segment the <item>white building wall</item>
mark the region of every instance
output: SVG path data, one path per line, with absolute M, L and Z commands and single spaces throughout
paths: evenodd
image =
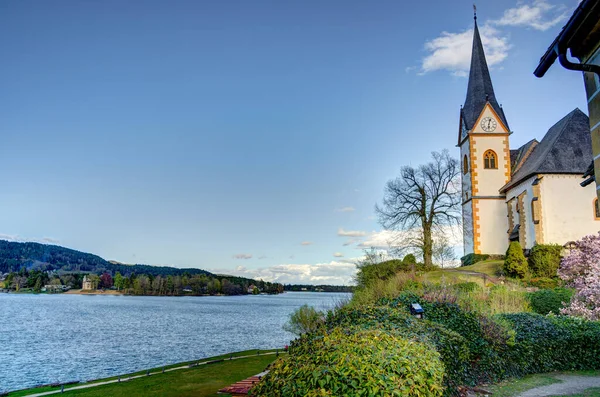
M 591 184 L 584 188 L 579 185 L 582 180 L 580 175 L 561 175 L 543 175 L 541 186 L 543 223 L 545 243 L 556 243 L 562 245 L 570 241 L 575 241 L 586 235 L 595 234 L 600 230 L 600 220 L 595 220 L 594 201 L 596 197 L 595 186 Z
M 463 239 L 464 255 L 474 252 L 473 230 L 472 211 L 472 202 L 470 199 L 467 203 L 463 204 Z
M 492 199 L 478 199 L 477 204 L 479 219 L 480 249 L 481 253 L 486 254 L 505 254 L 508 247 L 508 241 L 506 232 L 508 228 L 508 224 L 506 204 L 504 200 Z
M 536 240 L 534 224 L 533 223 L 533 216 L 531 208 L 531 201 L 533 197 L 533 182 L 537 176 L 533 176 L 510 189 L 506 194 L 506 202 L 515 197 L 513 205 L 513 219 L 514 225 L 520 224 L 520 217 L 516 210 L 518 205 L 518 197 L 521 193 L 526 192 L 524 199 L 524 208 L 519 208 L 519 211 L 525 211 L 525 218 L 526 222 L 525 225 L 520 225 L 521 231 L 525 229 L 525 241 L 526 243 L 524 247 L 528 249 L 534 246 Z M 542 200 L 542 208 L 545 208 L 545 196 L 542 192 L 541 202 Z M 543 225 L 545 230 L 546 222 L 546 218 L 544 217 Z
M 470 154 L 469 141 L 468 139 L 460 146 L 460 160 L 461 170 L 462 192 L 462 201 L 465 201 L 472 196 L 471 185 L 471 173 Z M 467 157 L 469 166 L 467 174 L 464 174 L 463 170 L 464 164 L 464 159 L 465 155 Z

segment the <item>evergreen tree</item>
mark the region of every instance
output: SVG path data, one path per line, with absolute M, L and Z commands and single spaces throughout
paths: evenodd
M 515 242 L 511 242 L 507 251 L 504 263 L 504 271 L 508 276 L 513 277 L 523 278 L 527 275 L 528 271 L 528 265 L 527 260 L 524 255 L 521 246 L 519 242 L 513 241 Z

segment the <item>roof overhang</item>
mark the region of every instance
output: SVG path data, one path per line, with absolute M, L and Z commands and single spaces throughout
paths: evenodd
M 600 67 L 596 65 L 573 64 L 568 61 L 566 54 L 567 49 L 571 49 L 572 56 L 580 55 L 577 50 L 582 47 L 583 38 L 588 36 L 594 29 L 598 23 L 600 11 L 600 3 L 596 0 L 583 0 L 579 5 L 565 26 L 542 57 L 533 74 L 538 78 L 542 78 L 558 57 L 561 64 L 568 69 L 573 69 L 599 73 Z M 585 70 L 587 66 L 591 70 Z

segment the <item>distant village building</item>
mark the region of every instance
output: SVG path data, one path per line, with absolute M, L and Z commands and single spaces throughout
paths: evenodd
M 504 110 L 496 99 L 475 16 L 472 54 L 466 100 L 460 111 L 458 139 L 462 169 L 462 201 L 464 254 L 504 254 L 510 241 L 519 241 L 523 248 L 528 249 L 537 244 L 557 243 L 561 245 L 600 230 L 600 214 L 595 187 L 590 186 L 583 188 L 579 185 L 592 160 L 592 143 L 588 116 L 578 109 L 573 110 L 554 124 L 540 141 L 533 139 L 515 150 L 510 147 L 509 138 L 512 133 Z
M 554 64 L 557 59 L 564 68 L 578 72 L 582 71 L 587 96 L 593 155 L 593 159 L 585 175 L 587 179 L 580 184 L 584 187 L 595 182 L 598 198 L 600 198 L 600 2 L 596 0 L 582 0 L 567 23 L 542 57 L 534 73 L 538 77 L 543 77 L 549 68 Z M 577 58 L 582 63 L 575 63 L 570 61 L 567 56 L 567 50 L 570 50 L 571 56 Z
M 92 281 L 87 276 L 84 276 L 82 283 L 82 289 L 85 290 L 93 290 L 94 288 Z
M 68 286 L 64 285 L 46 285 L 40 290 L 43 292 L 53 293 L 56 292 L 63 292 L 68 290 L 69 288 Z

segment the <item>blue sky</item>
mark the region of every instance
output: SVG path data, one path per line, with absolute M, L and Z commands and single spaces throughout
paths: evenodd
M 360 256 L 364 246 L 386 246 L 389 237 L 374 220 L 374 204 L 381 199 L 385 182 L 398 174 L 401 165 L 426 163 L 431 151 L 447 148 L 457 156 L 458 111 L 465 98 L 472 34 L 472 2 L 326 1 L 104 1 L 100 2 L 7 0 L 0 2 L 0 120 L 2 183 L 0 190 L 0 239 L 54 243 L 127 263 L 167 264 L 179 267 L 194 267 L 285 282 L 348 284 L 354 270 L 353 259 Z M 547 129 L 576 106 L 587 113 L 582 76 L 555 65 L 542 80 L 532 75 L 538 61 L 577 4 L 575 0 L 482 1 L 478 6 L 478 19 L 497 97 L 502 104 L 512 130 L 511 147 L 517 147 L 534 137 L 541 138 Z

